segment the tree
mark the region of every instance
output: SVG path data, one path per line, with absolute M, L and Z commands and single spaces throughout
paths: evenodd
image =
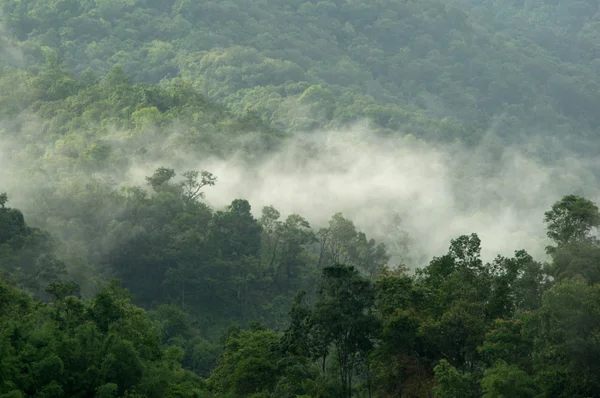
M 28 294 L 0 282 L 0 321 L 4 331 L 0 336 L 0 396 L 78 397 L 95 397 L 136 396 L 155 397 L 172 396 L 189 397 L 201 395 L 205 387 L 200 378 L 180 368 L 181 350 L 176 348 L 165 349 L 160 346 L 157 332 L 144 310 L 132 304 L 126 294 L 113 283 L 91 301 L 83 301 L 73 296 L 63 297 L 48 303 L 34 301 Z M 72 289 L 67 286 L 54 285 L 53 291 L 63 291 L 59 295 Z M 171 395 L 169 391 L 179 392 Z
M 430 347 L 425 344 L 425 340 L 421 330 L 426 304 L 424 293 L 413 277 L 401 271 L 387 271 L 379 275 L 376 284 L 376 314 L 381 321 L 382 325 L 378 344 L 373 354 L 372 363 L 374 378 L 373 384 L 377 392 L 384 396 L 426 396 L 431 394 L 433 380 L 433 366 L 427 355 L 427 351 Z
M 533 339 L 534 347 L 532 355 L 535 378 L 542 392 L 555 397 L 586 397 L 595 396 L 600 393 L 600 365 L 596 359 L 600 356 L 600 345 L 596 337 L 600 334 L 600 284 L 590 286 L 581 276 L 562 280 L 557 283 L 549 290 L 544 293 L 541 307 L 526 319 L 523 327 L 525 335 Z
M 204 198 L 204 194 L 201 189 L 206 186 L 214 186 L 216 181 L 216 177 L 209 172 L 205 171 L 199 172 L 194 170 L 190 170 L 185 172 L 182 174 L 185 179 L 181 184 L 183 192 L 184 201 L 187 203 L 193 202 L 198 198 Z M 200 180 L 197 179 L 200 175 Z
M 532 398 L 538 395 L 538 391 L 533 379 L 525 372 L 515 365 L 508 365 L 506 362 L 500 361 L 493 367 L 486 370 L 485 375 L 482 379 L 481 384 L 483 393 L 482 398 L 502 398 L 506 397 L 523 398 Z
M 484 265 L 480 257 L 480 240 L 475 233 L 452 240 L 448 254 L 435 259 L 424 269 L 418 271 L 417 280 L 425 302 L 420 308 L 422 312 L 420 331 L 424 346 L 423 354 L 429 361 L 434 362 L 443 358 L 464 378 L 470 381 L 465 385 L 470 396 L 479 394 L 478 373 L 480 369 L 478 365 L 479 359 L 477 348 L 484 340 L 486 331 L 493 319 L 489 309 L 493 283 L 489 265 Z
M 0 201 L 0 273 L 13 278 L 21 288 L 25 288 L 37 295 L 43 294 L 43 289 L 48 283 L 59 280 L 67 274 L 65 263 L 56 257 L 56 252 L 57 241 L 48 233 L 39 229 L 30 227 L 26 224 L 23 214 L 17 209 L 6 207 L 8 199 L 7 194 L 1 194 Z
M 547 235 L 556 242 L 559 246 L 574 242 L 582 242 L 591 240 L 590 232 L 593 228 L 597 228 L 600 224 L 600 213 L 597 206 L 591 201 L 575 195 L 567 195 L 553 205 L 551 209 L 545 213 L 545 220 L 548 230 Z M 556 249 L 549 247 L 549 251 L 552 252 Z
M 518 319 L 497 319 L 491 329 L 486 333 L 485 340 L 482 345 L 477 348 L 484 362 L 490 367 L 501 361 L 512 365 L 516 365 L 522 369 L 529 371 L 532 369 L 531 356 L 534 344 L 532 336 L 524 333 L 525 320 Z
M 69 296 L 79 296 L 81 288 L 76 283 L 72 282 L 51 282 L 45 290 L 48 293 L 53 296 L 55 300 L 62 300 Z
M 214 221 L 214 225 L 212 229 L 211 243 L 218 252 L 218 254 L 224 258 L 238 258 L 242 256 L 254 256 L 258 254 L 260 249 L 262 227 L 251 213 L 251 207 L 247 200 L 236 199 L 227 207 L 227 211 L 220 211 L 215 214 Z
M 472 382 L 468 374 L 465 374 L 459 371 L 446 360 L 442 359 L 438 365 L 434 368 L 437 385 L 434 389 L 435 397 L 438 398 L 443 398 L 474 397 L 471 386 L 470 385 Z
M 146 179 L 153 189 L 154 191 L 159 192 L 164 184 L 168 183 L 176 175 L 174 170 L 162 167 L 159 167 L 151 177 L 146 177 Z
M 541 264 L 537 262 L 524 250 L 518 250 L 513 258 L 507 258 L 499 256 L 490 264 L 491 290 L 489 301 L 487 307 L 488 317 L 509 319 L 517 309 L 537 309 L 541 303 L 541 297 L 543 290 L 547 285 L 547 281 L 543 273 Z
M 275 278 L 277 278 L 282 269 L 285 270 L 286 280 L 289 284 L 293 278 L 297 278 L 300 270 L 307 265 L 308 259 L 306 255 L 306 248 L 316 240 L 314 235 L 307 220 L 296 214 L 290 214 L 283 223 L 278 226 L 278 242 L 279 244 L 278 257 L 279 264 L 275 272 Z
M 319 232 L 321 247 L 321 259 L 320 264 L 325 263 L 349 263 L 353 260 L 350 255 L 349 250 L 356 238 L 357 232 L 353 222 L 343 217 L 342 213 L 337 213 L 329 220 L 329 227 L 321 229 Z
M 277 335 L 272 331 L 267 329 L 255 323 L 249 330 L 241 330 L 233 328 L 225 335 L 223 339 L 225 350 L 218 360 L 218 364 L 211 375 L 211 379 L 222 392 L 233 392 L 240 395 L 247 395 L 264 391 L 273 391 L 277 378 L 277 371 L 276 364 L 278 357 L 277 345 L 279 340 Z
M 280 216 L 280 212 L 272 206 L 265 206 L 262 210 L 262 214 L 259 222 L 262 228 L 263 239 L 261 244 L 262 260 L 266 264 L 269 269 L 273 269 L 278 253 L 278 247 L 281 234 L 281 221 L 279 221 Z
M 550 274 L 555 278 L 560 279 L 580 275 L 584 276 L 590 283 L 596 283 L 600 281 L 600 245 L 597 239 L 592 233 L 600 224 L 600 213 L 597 206 L 592 202 L 576 195 L 568 195 L 553 205 L 551 210 L 545 213 L 545 220 L 548 226 L 548 236 L 555 241 L 556 245 L 546 247 L 547 252 L 552 255 L 553 261 L 549 268 Z
M 292 326 L 286 331 L 287 341 L 292 342 L 291 348 L 300 346 L 310 349 L 314 360 L 316 355 L 323 356 L 323 365 L 332 347 L 339 367 L 339 378 L 343 393 L 345 397 L 352 397 L 353 377 L 360 364 L 364 364 L 374 346 L 374 340 L 378 326 L 378 322 L 372 312 L 375 300 L 374 290 L 370 281 L 360 275 L 354 267 L 337 264 L 323 268 L 323 276 L 318 288 L 319 298 L 311 310 L 302 310 L 301 301 L 297 301 L 295 307 L 292 311 L 293 317 Z M 320 349 L 314 350 L 310 347 L 310 341 L 315 341 Z
M 369 275 L 373 275 L 384 268 L 387 264 L 390 258 L 387 252 L 385 245 L 381 243 L 377 244 L 373 239 L 368 240 L 365 234 L 356 230 L 354 223 L 350 220 L 343 217 L 342 213 L 335 213 L 330 220 L 328 228 L 323 228 L 318 232 L 318 236 L 321 247 L 319 265 L 330 263 L 341 263 L 354 266 L 359 270 Z

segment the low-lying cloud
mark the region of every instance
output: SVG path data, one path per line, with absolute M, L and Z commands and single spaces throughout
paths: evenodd
M 209 170 L 218 177 L 217 185 L 206 190 L 206 201 L 214 207 L 223 207 L 236 198 L 248 199 L 258 217 L 263 206 L 274 205 L 284 216 L 295 212 L 305 217 L 316 228 L 324 226 L 334 213 L 341 212 L 356 223 L 357 228 L 386 243 L 394 255 L 392 262 L 409 261 L 411 266 L 422 266 L 434 256 L 446 253 L 450 240 L 463 234 L 478 233 L 482 241 L 484 258 L 489 261 L 498 254 L 509 256 L 519 249 L 525 249 L 540 260 L 545 259 L 544 248 L 547 244 L 543 216 L 553 203 L 566 194 L 575 192 L 594 196 L 595 188 L 590 183 L 589 169 L 593 162 L 566 155 L 550 167 L 514 148 L 492 149 L 483 145 L 475 150 L 458 147 L 435 148 L 401 137 L 380 137 L 359 127 L 336 131 L 298 134 L 286 142 L 280 150 L 264 157 L 261 162 L 250 164 L 238 157 L 223 159 L 208 157 L 200 161 L 193 160 L 186 154 L 131 169 L 130 178 L 140 184 L 142 176 L 151 175 L 154 166 L 178 167 L 180 173 L 189 168 Z M 393 252 L 404 230 L 411 238 L 411 253 Z
M 23 65 L 24 61 L 24 57 L 23 53 L 18 44 L 7 35 L 3 25 L 0 22 L 0 67 L 9 66 L 17 67 Z
M 190 169 L 210 171 L 218 177 L 216 186 L 206 189 L 206 202 L 217 208 L 222 208 L 238 197 L 249 200 L 257 218 L 263 206 L 274 205 L 284 216 L 295 212 L 306 218 L 314 228 L 324 227 L 334 213 L 341 212 L 369 237 L 385 242 L 393 255 L 391 265 L 403 262 L 412 267 L 425 265 L 433 257 L 446 253 L 451 239 L 474 232 L 482 239 L 484 260 L 489 261 L 498 254 L 509 256 L 519 249 L 526 249 L 539 260 L 545 260 L 544 248 L 547 244 L 543 216 L 553 203 L 566 194 L 579 193 L 595 201 L 597 190 L 589 170 L 597 166 L 596 161 L 565 155 L 550 165 L 545 164 L 518 148 L 502 148 L 484 143 L 479 147 L 468 149 L 458 146 L 433 147 L 399 135 L 382 137 L 363 128 L 364 123 L 348 129 L 298 134 L 290 138 L 275 152 L 265 155 L 258 161 L 248 162 L 243 155 L 224 158 L 179 150 L 165 150 L 164 143 L 145 143 L 149 149 L 143 156 L 130 156 L 129 165 L 110 175 L 118 184 L 147 186 L 144 179 L 160 166 L 175 168 L 178 174 Z M 37 151 L 13 141 L 11 153 L 16 153 L 14 147 L 21 147 L 19 156 L 7 156 L 8 142 L 1 143 L 0 158 L 0 191 L 9 190 L 14 205 L 33 212 L 36 206 L 31 200 L 38 188 L 66 178 L 50 175 L 42 185 L 39 180 L 10 179 L 27 163 L 27 151 Z M 132 153 L 140 143 L 108 139 L 114 153 Z M 402 244 L 406 243 L 405 232 L 410 236 L 410 249 L 408 254 Z M 70 166 L 53 162 L 62 174 Z

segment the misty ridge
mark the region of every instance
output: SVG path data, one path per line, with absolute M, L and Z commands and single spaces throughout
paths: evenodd
M 237 198 L 248 199 L 255 217 L 259 218 L 262 207 L 273 205 L 284 217 L 295 212 L 307 219 L 315 231 L 325 226 L 333 214 L 340 212 L 370 237 L 386 245 L 391 256 L 389 266 L 406 265 L 410 269 L 425 266 L 431 258 L 445 252 L 451 239 L 474 232 L 482 238 L 482 259 L 490 262 L 496 255 L 511 256 L 517 249 L 526 249 L 538 260 L 548 259 L 544 250 L 548 243 L 542 214 L 561 196 L 573 192 L 594 200 L 600 197 L 594 182 L 600 160 L 590 156 L 582 156 L 565 149 L 554 133 L 532 134 L 517 145 L 502 142 L 497 136 L 501 121 L 494 122 L 475 148 L 459 144 L 425 143 L 406 133 L 371 129 L 367 119 L 325 130 L 321 129 L 289 133 L 276 149 L 265 152 L 263 135 L 256 133 L 214 138 L 209 130 L 193 129 L 209 143 L 186 150 L 185 140 L 191 129 L 186 120 L 176 120 L 164 129 L 148 123 L 133 132 L 102 126 L 99 140 L 93 133 L 74 138 L 82 148 L 95 140 L 108 147 L 110 154 L 107 162 L 100 167 L 92 163 L 83 168 L 71 164 L 65 139 L 49 140 L 44 135 L 44 121 L 27 110 L 18 116 L 0 121 L 0 191 L 11 192 L 11 203 L 23 210 L 33 224 L 47 229 L 67 240 L 79 236 L 78 226 L 53 224 L 52 203 L 60 206 L 60 196 L 89 184 L 88 177 L 100 184 L 94 189 L 117 190 L 122 186 L 148 186 L 145 179 L 159 167 L 173 168 L 179 175 L 187 170 L 207 170 L 217 177 L 216 185 L 205 189 L 205 202 L 218 210 Z M 21 48 L 0 29 L 0 46 L 5 64 L 22 66 L 25 58 Z M 288 99 L 283 101 L 287 114 L 302 118 L 320 117 L 321 110 Z M 120 212 L 120 208 L 98 201 L 95 216 L 109 221 Z M 28 93 L 31 88 L 9 80 L 9 89 Z M 425 101 L 434 113 L 445 112 L 432 99 Z M 215 156 L 215 148 L 226 148 L 225 154 Z M 542 160 L 544 152 L 550 153 L 552 161 Z M 63 216 L 70 210 L 62 208 Z
M 390 267 L 403 264 L 412 269 L 426 265 L 432 257 L 445 252 L 451 239 L 474 232 L 482 238 L 482 259 L 490 262 L 496 255 L 511 256 L 517 249 L 525 249 L 538 260 L 546 260 L 544 249 L 547 245 L 543 215 L 550 205 L 566 193 L 577 192 L 593 199 L 599 198 L 591 172 L 599 164 L 597 159 L 579 157 L 566 153 L 551 165 L 536 159 L 531 150 L 538 143 L 531 141 L 528 154 L 518 147 L 497 148 L 483 140 L 479 147 L 428 145 L 404 134 L 386 135 L 367 129 L 365 120 L 336 131 L 318 131 L 297 133 L 287 138 L 273 151 L 257 158 L 247 151 L 237 151 L 222 157 L 201 150 L 187 151 L 177 142 L 188 128 L 179 124 L 166 131 L 150 127 L 141 132 L 107 131 L 102 139 L 121 160 L 98 168 L 81 169 L 72 165 L 60 155 L 60 141 L 44 143 L 39 134 L 40 122 L 33 119 L 21 123 L 20 133 L 11 140 L 5 138 L 0 144 L 0 191 L 10 191 L 13 205 L 22 209 L 33 224 L 37 222 L 63 238 L 75 238 L 80 232 L 67 225 L 62 227 L 43 221 L 44 217 L 52 218 L 53 209 L 40 207 L 40 198 L 55 196 L 56 203 L 60 208 L 60 196 L 69 194 L 70 189 L 97 181 L 108 191 L 124 186 L 140 186 L 149 189 L 145 179 L 159 167 L 173 168 L 179 175 L 188 170 L 207 170 L 217 177 L 216 186 L 204 188 L 205 202 L 217 210 L 223 208 L 234 199 L 243 198 L 250 202 L 253 214 L 259 219 L 262 207 L 272 205 L 281 212 L 282 219 L 293 213 L 306 217 L 315 231 L 326 226 L 333 214 L 340 212 L 369 237 L 385 243 L 391 256 Z M 118 215 L 121 210 L 113 204 L 100 201 L 94 207 L 95 216 L 109 220 Z M 227 140 L 232 147 L 260 147 L 260 137 L 251 134 Z M 36 168 L 38 156 L 56 159 L 53 163 Z M 2 123 L 11 127 L 15 121 Z
M 293 213 L 306 217 L 314 230 L 325 226 L 333 214 L 340 212 L 355 223 L 358 229 L 386 245 L 391 256 L 390 266 L 403 264 L 412 269 L 426 265 L 432 257 L 445 252 L 451 239 L 474 231 L 483 241 L 482 257 L 489 262 L 498 254 L 509 256 L 517 249 L 527 249 L 537 260 L 547 259 L 544 249 L 548 243 L 542 218 L 544 211 L 561 196 L 570 192 L 582 193 L 594 200 L 599 197 L 592 172 L 599 164 L 597 159 L 578 156 L 565 150 L 550 165 L 535 156 L 548 144 L 533 136 L 518 146 L 500 145 L 496 137 L 497 123 L 492 125 L 476 149 L 459 145 L 426 144 L 402 133 L 381 133 L 368 127 L 368 118 L 333 130 L 301 132 L 290 135 L 272 153 L 262 154 L 261 137 L 253 134 L 222 138 L 212 147 L 229 147 L 233 153 L 224 157 L 198 148 L 186 152 L 180 142 L 190 127 L 176 122 L 166 130 L 147 125 L 140 131 L 125 132 L 109 128 L 100 137 L 112 152 L 120 155 L 119 162 L 108 167 L 80 169 L 72 166 L 61 153 L 61 141 L 48 141 L 43 135 L 42 121 L 28 111 L 18 117 L 0 121 L 0 131 L 5 130 L 0 146 L 0 192 L 11 192 L 11 202 L 25 212 L 32 221 L 64 238 L 77 237 L 79 232 L 71 226 L 63 230 L 49 221 L 53 208 L 41 208 L 39 198 L 52 196 L 57 185 L 63 184 L 63 196 L 68 190 L 68 181 L 84 185 L 88 177 L 104 181 L 108 190 L 124 186 L 147 186 L 145 179 L 159 167 L 173 168 L 179 174 L 187 170 L 208 170 L 217 177 L 216 186 L 206 188 L 206 204 L 221 209 L 237 197 L 250 201 L 255 217 L 259 218 L 262 207 L 272 205 L 281 212 L 283 218 Z M 22 64 L 25 55 L 5 34 L 0 25 L 0 49 L 7 65 Z M 285 105 L 290 114 L 310 117 L 311 108 L 286 100 Z M 106 208 L 99 202 L 95 211 L 108 221 L 121 211 L 112 204 Z M 35 166 L 44 155 L 55 160 L 49 165 Z M 439 112 L 435 103 L 429 101 L 434 111 Z M 19 134 L 10 133 L 17 125 Z M 553 142 L 553 149 L 561 146 Z M 253 149 L 261 155 L 251 154 Z
M 544 1 L 480 0 L 360 0 L 162 1 L 0 0 L 0 398 L 46 397 L 147 398 L 458 398 L 584 398 L 600 396 L 600 186 L 600 112 L 600 9 L 597 0 Z

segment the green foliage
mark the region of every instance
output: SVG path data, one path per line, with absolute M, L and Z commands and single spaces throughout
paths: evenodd
M 114 196 L 124 209 L 110 225 L 119 240 L 108 254 L 114 270 L 139 297 L 121 288 L 119 280 L 111 280 L 89 300 L 80 300 L 81 288 L 73 281 L 52 280 L 38 295 L 48 301 L 37 301 L 20 289 L 0 283 L 0 393 L 9 396 L 97 396 L 196 397 L 229 396 L 266 397 L 395 396 L 399 395 L 453 397 L 532 397 L 536 396 L 591 397 L 598 391 L 597 368 L 598 285 L 582 277 L 562 278 L 553 284 L 544 275 L 542 266 L 522 249 L 512 258 L 500 257 L 487 264 L 480 259 L 481 242 L 475 233 L 452 240 L 447 253 L 413 275 L 386 269 L 362 273 L 352 265 L 326 265 L 310 280 L 311 270 L 334 258 L 362 264 L 357 255 L 367 238 L 338 213 L 317 236 L 302 217 L 292 214 L 283 222 L 274 206 L 264 207 L 260 220 L 253 217 L 249 202 L 238 199 L 225 209 L 214 211 L 201 202 L 199 193 L 188 194 L 172 169 L 160 168 L 149 180 L 153 194 L 134 187 Z M 35 230 L 26 225 L 21 211 L 7 207 L 5 195 L 3 237 L 4 261 L 19 258 L 26 266 L 28 249 L 20 243 Z M 578 241 L 559 244 L 553 265 L 560 266 L 558 254 L 569 248 L 578 257 L 597 249 L 598 241 L 585 234 Z M 284 324 L 266 310 L 291 304 L 290 322 L 282 334 L 251 321 L 262 317 L 277 325 Z M 208 173 L 186 173 L 185 180 L 195 192 L 215 179 Z M 50 252 L 39 255 L 45 273 L 54 270 L 51 246 L 45 246 Z M 217 346 L 213 335 L 237 319 L 248 328 L 231 327 Z M 307 288 L 292 302 L 281 299 L 295 287 Z M 137 237 L 122 233 L 125 227 L 140 227 Z M 149 313 L 133 304 L 133 300 L 154 308 Z M 563 198 L 553 209 L 569 202 Z M 596 206 L 586 201 L 587 210 Z
M 452 398 L 477 396 L 471 391 L 470 382 L 468 375 L 463 374 L 450 364 L 446 360 L 442 359 L 439 364 L 434 369 L 438 386 L 436 386 L 434 390 L 436 398 Z
M 79 397 L 107 397 L 122 396 L 136 392 L 145 396 L 165 396 L 165 391 L 186 380 L 189 390 L 205 388 L 199 377 L 188 374 L 179 367 L 167 364 L 170 355 L 159 346 L 156 331 L 143 310 L 130 303 L 126 294 L 114 284 L 109 286 L 90 302 L 80 300 L 72 296 L 59 298 L 51 303 L 35 303 L 23 292 L 2 283 L 0 289 L 3 304 L 0 310 L 0 322 L 3 326 L 0 335 L 0 371 L 2 384 L 0 390 L 6 396 L 18 396 L 22 394 L 29 396 L 58 397 L 66 396 Z M 157 377 L 166 381 L 165 385 L 150 385 L 145 382 L 146 377 Z M 18 318 L 14 316 L 16 310 L 19 314 Z
M 494 367 L 487 369 L 484 377 L 481 382 L 483 393 L 482 397 L 491 398 L 511 397 L 526 398 L 537 396 L 537 389 L 534 382 L 529 375 L 520 369 L 515 365 L 509 365 L 504 362 L 499 362 Z
M 584 397 L 596 395 L 598 389 L 598 363 L 593 359 L 597 354 L 598 346 L 595 339 L 598 334 L 598 308 L 600 285 L 590 286 L 581 278 L 561 280 L 543 295 L 542 307 L 528 323 L 528 332 L 534 339 L 533 365 L 537 381 L 544 391 L 552 391 L 553 396 L 562 397 Z
M 273 391 L 278 375 L 276 364 L 280 355 L 277 350 L 279 338 L 274 332 L 255 325 L 249 330 L 230 330 L 224 340 L 225 351 L 219 359 L 218 364 L 211 376 L 211 380 L 222 391 L 230 391 L 239 396 L 247 396 L 264 391 Z
M 303 308 L 302 296 L 299 296 L 292 310 L 292 324 L 286 332 L 284 344 L 288 350 L 313 359 L 322 358 L 323 367 L 332 347 L 340 372 L 340 385 L 343 396 L 352 397 L 352 379 L 354 375 L 368 359 L 369 353 L 373 349 L 374 339 L 378 326 L 377 320 L 372 313 L 375 298 L 375 294 L 371 283 L 359 274 L 353 267 L 338 264 L 323 268 L 323 277 L 318 288 L 319 298 L 312 309 Z
M 203 201 L 218 180 L 209 170 L 180 169 L 191 161 L 234 155 L 251 163 L 280 144 L 287 133 L 336 127 L 363 119 L 380 134 L 473 145 L 489 134 L 497 147 L 521 143 L 537 131 L 546 131 L 539 155 L 550 161 L 563 146 L 581 153 L 597 153 L 599 55 L 597 5 L 589 1 L 563 2 L 470 1 L 304 1 L 212 2 L 0 0 L 0 74 L 1 160 L 14 166 L 0 189 L 14 189 L 23 211 L 10 207 L 6 192 L 0 198 L 0 397 L 367 397 L 581 397 L 600 396 L 599 342 L 600 243 L 594 234 L 600 223 L 600 214 L 595 203 L 577 195 L 566 195 L 545 214 L 551 259 L 544 267 L 523 250 L 483 263 L 480 240 L 476 233 L 452 239 L 448 252 L 412 275 L 388 269 L 387 247 L 369 238 L 339 212 L 318 231 L 300 214 L 285 217 L 273 206 L 264 207 L 260 218 L 246 199 L 240 198 L 217 210 Z M 137 171 L 156 166 L 163 163 L 137 187 Z
M 486 335 L 484 343 L 477 349 L 481 354 L 483 359 L 488 365 L 492 365 L 502 361 L 521 366 L 524 369 L 531 370 L 531 361 L 530 354 L 533 347 L 533 342 L 531 336 L 527 336 L 524 332 L 523 327 L 523 321 L 519 319 L 497 319 L 494 323 L 493 327 Z
M 381 243 L 377 244 L 373 239 L 367 240 L 365 234 L 356 230 L 353 222 L 343 217 L 341 213 L 334 214 L 329 222 L 329 227 L 320 229 L 318 234 L 321 247 L 321 256 L 319 261 L 319 265 L 326 263 L 333 264 L 340 263 L 353 266 L 365 273 L 369 275 L 373 275 L 382 270 L 388 262 L 390 258 L 387 254 L 385 245 Z
M 591 229 L 600 226 L 600 213 L 597 206 L 592 202 L 586 199 L 573 195 L 567 195 L 560 201 L 554 204 L 551 210 L 545 213 L 545 220 L 548 225 L 548 236 L 555 241 L 558 245 L 562 245 L 576 241 L 589 240 Z
M 591 17 L 597 10 L 584 0 L 566 9 L 558 2 L 539 2 L 525 8 L 512 1 L 459 2 L 431 0 L 409 3 L 397 1 L 374 3 L 365 1 L 287 2 L 268 0 L 257 3 L 233 4 L 215 1 L 199 4 L 189 1 L 171 3 L 128 1 L 69 2 L 55 7 L 38 0 L 17 2 L 0 1 L 3 25 L 18 40 L 30 69 L 41 72 L 37 84 L 46 99 L 59 99 L 77 90 L 78 82 L 58 69 L 63 61 L 78 74 L 90 70 L 100 77 L 112 73 L 111 85 L 126 83 L 123 72 L 137 82 L 156 83 L 183 77 L 191 82 L 211 99 L 226 104 L 240 114 L 255 115 L 281 129 L 292 131 L 335 126 L 365 118 L 383 131 L 399 131 L 430 140 L 478 142 L 493 125 L 505 143 L 518 143 L 535 131 L 548 131 L 565 140 L 561 143 L 591 153 L 598 147 L 591 138 L 600 121 L 593 105 L 599 99 L 598 89 L 591 82 L 599 80 L 596 64 L 598 25 Z M 158 104 L 134 109 L 137 129 L 161 122 L 163 109 Z M 8 39 L 2 44 L 10 49 Z
M 26 288 L 39 295 L 43 293 L 43 288 L 47 283 L 57 281 L 66 274 L 65 264 L 55 256 L 56 243 L 49 234 L 36 228 L 29 227 L 25 222 L 23 214 L 19 210 L 6 207 L 8 198 L 5 193 L 0 198 L 0 275 L 12 279 L 21 286 Z
M 597 261 L 600 255 L 600 247 L 596 238 L 593 234 L 594 230 L 600 225 L 600 213 L 596 204 L 584 198 L 573 195 L 568 195 L 553 205 L 551 210 L 545 213 L 545 220 L 548 225 L 548 236 L 555 241 L 556 246 L 548 246 L 547 251 L 553 256 L 553 263 L 549 270 L 552 276 L 559 279 L 580 275 L 591 283 L 600 282 L 600 271 Z

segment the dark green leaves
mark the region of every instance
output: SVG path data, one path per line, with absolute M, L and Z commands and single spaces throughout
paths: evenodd
M 592 202 L 579 196 L 572 195 L 568 195 L 553 205 L 551 210 L 545 213 L 545 221 L 548 225 L 548 236 L 558 244 L 562 245 L 576 241 L 580 241 L 589 239 L 592 228 L 600 226 L 600 214 L 596 205 Z

